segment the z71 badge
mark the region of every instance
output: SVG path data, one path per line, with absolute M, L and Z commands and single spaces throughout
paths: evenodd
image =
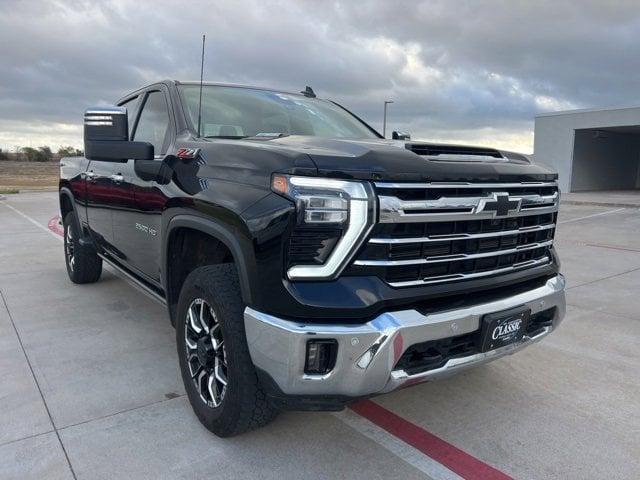
M 196 158 L 199 154 L 201 149 L 197 148 L 179 148 L 176 153 L 176 157 L 177 157 L 181 159 L 192 159 Z

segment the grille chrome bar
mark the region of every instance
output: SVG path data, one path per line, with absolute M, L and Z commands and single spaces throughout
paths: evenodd
M 555 223 L 546 225 L 537 225 L 511 230 L 471 234 L 464 233 L 456 234 L 435 235 L 424 237 L 402 238 L 371 238 L 368 243 L 375 244 L 404 244 L 417 243 L 440 242 L 483 238 L 487 238 L 516 235 L 526 233 L 548 230 L 555 228 Z
M 494 192 L 493 194 L 481 196 L 453 197 L 442 197 L 436 200 L 402 200 L 396 197 L 379 195 L 380 209 L 380 223 L 404 223 L 467 220 L 477 220 L 524 216 L 533 214 L 552 213 L 558 211 L 559 197 L 558 192 L 548 195 L 509 195 L 505 192 L 510 202 L 516 202 L 518 207 L 514 210 L 510 210 L 504 215 L 497 215 L 496 210 L 487 210 L 487 204 L 496 201 L 496 194 L 501 192 Z
M 455 181 L 408 183 L 375 182 L 379 211 L 378 223 L 367 244 L 352 264 L 358 273 L 363 271 L 377 275 L 392 287 L 406 287 L 455 282 L 507 274 L 524 269 L 541 270 L 553 263 L 553 236 L 560 199 L 557 181 L 504 182 L 488 181 L 478 183 Z
M 358 260 L 354 262 L 355 265 L 364 266 L 393 266 L 414 265 L 436 263 L 449 262 L 482 258 L 511 254 L 529 250 L 551 246 L 554 241 L 548 241 L 528 244 L 514 248 L 471 254 L 459 254 L 435 256 L 425 258 L 402 260 Z
M 498 189 L 511 188 L 542 187 L 553 187 L 557 188 L 558 184 L 555 182 L 533 182 L 511 183 L 481 183 L 459 182 L 441 182 L 419 183 L 400 183 L 374 182 L 376 187 L 382 189 L 409 189 L 456 188 Z
M 510 266 L 493 270 L 463 274 L 446 275 L 434 277 L 428 277 L 424 279 L 398 282 L 389 282 L 390 286 L 398 288 L 402 287 L 419 286 L 453 281 L 460 280 L 464 280 L 478 278 L 516 271 L 523 269 L 546 265 L 551 262 L 550 257 L 546 256 L 540 259 L 532 260 L 514 264 Z

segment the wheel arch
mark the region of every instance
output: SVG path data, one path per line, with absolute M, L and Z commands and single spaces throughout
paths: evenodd
M 72 193 L 67 187 L 62 187 L 59 192 L 60 213 L 63 220 L 67 213 L 71 212 L 75 212 L 74 203 L 74 198 Z M 77 217 L 77 213 L 73 213 L 76 215 Z
M 249 252 L 242 245 L 237 235 L 232 231 L 232 227 L 212 219 L 189 214 L 178 214 L 170 219 L 166 228 L 162 246 L 162 280 L 171 321 L 175 326 L 175 313 L 180 292 L 171 279 L 174 274 L 172 262 L 171 251 L 178 233 L 185 230 L 190 230 L 218 241 L 229 252 L 238 273 L 242 299 L 245 304 L 250 304 L 252 300 L 250 280 L 250 268 Z
M 61 221 L 63 221 L 68 213 L 72 213 L 81 231 L 83 241 L 88 242 L 93 244 L 93 240 L 90 235 L 87 228 L 83 223 L 82 212 L 79 212 L 76 203 L 77 203 L 73 193 L 68 187 L 62 186 L 59 191 L 59 206 Z

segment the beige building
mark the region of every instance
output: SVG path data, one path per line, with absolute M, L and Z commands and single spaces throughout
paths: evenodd
M 597 190 L 627 190 L 640 189 L 640 107 L 578 110 L 541 114 L 535 117 L 535 135 L 534 152 L 536 162 L 549 164 L 558 170 L 562 191 L 569 192 Z

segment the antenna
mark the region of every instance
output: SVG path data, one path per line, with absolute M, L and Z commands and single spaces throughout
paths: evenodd
M 200 87 L 199 96 L 198 115 L 198 119 L 197 132 L 199 138 L 201 134 L 201 114 L 202 98 L 203 76 L 204 57 L 205 49 L 205 34 L 202 37 L 202 45 L 201 64 Z

